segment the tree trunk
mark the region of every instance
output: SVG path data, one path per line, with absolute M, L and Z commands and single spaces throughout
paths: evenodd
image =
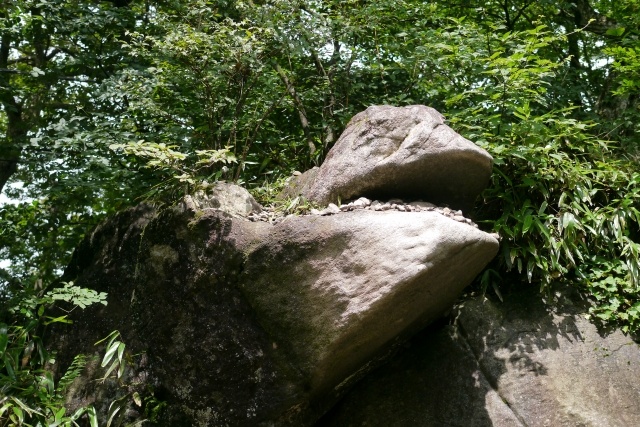
M 22 107 L 16 100 L 11 92 L 10 79 L 10 74 L 6 73 L 0 73 L 0 87 L 4 88 L 0 93 L 0 100 L 7 118 L 6 134 L 0 141 L 0 192 L 1 194 L 7 182 L 17 170 L 23 143 L 26 139 L 26 130 L 23 122 Z M 0 41 L 0 68 L 7 70 L 9 57 L 11 40 L 9 36 L 5 34 Z
M 576 25 L 580 27 L 585 27 L 585 30 L 600 35 L 605 35 L 608 30 L 617 26 L 616 21 L 604 15 L 599 13 L 593 8 L 588 0 L 573 0 L 569 2 L 573 7 L 571 13 L 574 17 Z

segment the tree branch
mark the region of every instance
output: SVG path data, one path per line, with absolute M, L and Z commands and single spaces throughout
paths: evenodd
M 295 87 L 288 78 L 284 71 L 277 62 L 273 61 L 273 67 L 276 72 L 285 86 L 287 91 L 294 102 L 299 115 L 300 120 L 310 152 L 310 156 L 312 156 L 316 149 L 311 133 L 307 114 L 303 104 L 297 93 Z
M 608 30 L 617 26 L 617 22 L 595 11 L 589 2 L 589 0 L 573 0 L 569 3 L 572 5 L 572 15 L 575 23 L 578 28 L 585 28 L 586 31 L 589 31 L 599 35 L 605 35 Z

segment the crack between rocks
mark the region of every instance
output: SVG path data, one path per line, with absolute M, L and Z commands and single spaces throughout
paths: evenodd
M 479 355 L 475 351 L 468 338 L 468 335 L 461 323 L 455 322 L 456 329 L 460 332 L 460 336 L 464 343 L 471 353 L 476 361 L 480 372 L 492 389 L 497 393 L 501 400 L 507 407 L 518 421 L 519 421 L 523 427 L 529 427 L 525 420 L 511 404 L 505 396 L 503 396 L 497 384 L 493 381 L 491 376 L 481 363 Z

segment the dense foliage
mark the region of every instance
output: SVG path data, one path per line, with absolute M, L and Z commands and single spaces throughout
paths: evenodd
M 47 327 L 52 324 L 69 322 L 66 312 L 59 310 L 52 316 L 54 303 L 59 302 L 67 302 L 68 306 L 84 308 L 95 303 L 106 304 L 106 294 L 75 286 L 71 283 L 66 283 L 62 287 L 47 291 L 43 296 L 37 297 L 31 292 L 27 291 L 14 295 L 7 311 L 0 320 L 0 353 L 2 357 L 0 376 L 0 426 L 38 425 L 43 426 L 76 424 L 76 420 L 86 415 L 92 425 L 98 425 L 94 407 L 82 407 L 72 414 L 67 414 L 64 406 L 64 395 L 71 384 L 80 374 L 86 363 L 86 358 L 82 355 L 77 356 L 59 379 L 54 378 L 49 366 L 55 363 L 55 353 L 49 352 L 43 339 Z M 8 319 L 10 323 L 4 323 Z
M 456 130 L 489 151 L 496 158 L 492 183 L 476 207 L 482 227 L 502 234 L 501 254 L 481 277 L 482 286 L 499 291 L 505 283 L 531 283 L 550 293 L 557 286 L 577 286 L 592 302 L 593 318 L 631 332 L 640 330 L 640 282 L 638 141 L 640 74 L 640 2 L 636 0 L 503 0 L 452 2 L 447 1 L 381 0 L 150 1 L 4 0 L 0 2 L 0 193 L 14 201 L 0 206 L 0 288 L 4 310 L 15 307 L 15 297 L 43 298 L 81 237 L 104 216 L 146 198 L 169 204 L 202 182 L 223 179 L 241 182 L 260 194 L 293 171 L 320 164 L 351 116 L 372 104 L 426 104 L 442 111 Z M 26 324 L 21 316 L 8 316 L 0 332 L 4 342 Z

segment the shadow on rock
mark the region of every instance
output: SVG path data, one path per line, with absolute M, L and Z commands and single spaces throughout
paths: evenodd
M 518 421 L 489 384 L 470 348 L 455 327 L 441 322 L 431 327 L 414 337 L 405 350 L 399 354 L 388 364 L 371 374 L 353 389 L 334 410 L 325 416 L 317 425 L 322 427 L 365 426 L 484 426 L 492 425 L 492 420 L 500 416 L 506 425 L 518 425 Z
M 638 345 L 630 338 L 617 331 L 604 334 L 585 319 L 586 305 L 575 292 L 564 288 L 554 304 L 548 304 L 534 288 L 522 288 L 505 295 L 504 303 L 480 296 L 469 296 L 456 307 L 451 324 L 441 324 L 422 333 L 411 341 L 411 347 L 355 387 L 332 412 L 319 422 L 317 426 L 516 426 L 623 426 L 640 424 L 640 411 L 636 404 L 640 391 L 640 354 Z

